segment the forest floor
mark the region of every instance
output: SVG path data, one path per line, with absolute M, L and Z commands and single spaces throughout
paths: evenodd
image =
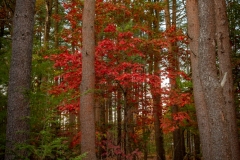
M 148 156 L 147 160 L 157 160 L 156 156 Z M 111 157 L 110 159 L 110 157 L 105 160 L 117 160 L 117 158 L 115 157 Z M 166 160 L 172 160 L 172 157 L 168 156 L 166 156 Z M 144 160 L 144 158 L 142 157 L 138 158 L 136 159 L 138 160 Z

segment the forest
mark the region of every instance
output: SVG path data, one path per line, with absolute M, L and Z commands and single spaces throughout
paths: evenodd
M 240 4 L 240 0 L 61 0 L 0 0 L 0 160 L 240 160 Z

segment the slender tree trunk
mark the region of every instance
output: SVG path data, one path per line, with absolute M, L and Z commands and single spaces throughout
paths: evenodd
M 165 154 L 164 145 L 163 132 L 161 127 L 162 111 L 161 98 L 161 94 L 159 93 L 154 93 L 155 91 L 153 87 L 151 87 L 151 92 L 153 100 L 153 107 L 154 113 L 153 111 L 154 120 L 155 140 L 156 150 L 157 160 L 165 160 Z M 159 60 L 160 54 L 160 53 L 155 51 L 151 49 L 149 55 L 150 59 L 149 66 L 149 73 L 157 76 L 161 76 L 159 74 L 160 70 L 159 65 L 160 58 Z M 159 11 L 153 8 L 150 8 L 150 12 L 152 17 L 153 17 L 149 23 L 151 25 L 148 27 L 152 27 L 156 35 L 157 34 L 158 36 L 159 32 L 159 17 L 160 19 Z M 159 82 L 159 85 L 157 89 L 161 90 L 161 82 Z M 159 0 L 158 0 L 153 1 L 158 4 Z M 148 0 L 149 3 L 154 3 L 150 0 Z M 171 20 L 167 18 L 166 18 L 166 20 Z M 168 5 L 165 7 L 168 8 Z M 149 38 L 153 38 L 155 37 L 151 37 Z M 170 13 L 165 13 L 168 14 Z
M 94 100 L 95 78 L 95 69 L 94 65 L 95 57 L 95 40 L 94 31 L 95 9 L 95 0 L 86 0 L 88 1 L 84 1 L 83 19 L 83 23 L 82 34 L 83 38 L 82 59 L 82 80 L 80 88 L 81 95 L 80 102 L 80 113 L 81 141 L 81 153 L 87 153 L 87 157 L 83 159 L 88 160 L 96 160 L 95 145 L 95 131 L 94 108 Z
M 155 94 L 157 95 L 153 96 L 154 102 L 154 107 L 156 112 L 154 115 L 155 119 L 154 123 L 155 133 L 155 139 L 157 155 L 157 160 L 165 160 L 165 155 L 164 142 L 163 131 L 161 127 L 161 121 L 163 116 L 162 111 L 162 109 L 161 94 Z M 160 58 L 159 60 L 160 55 L 159 54 L 161 53 L 155 53 L 154 62 L 154 74 L 157 76 L 161 76 L 159 75 L 160 71 L 159 64 Z M 155 26 L 158 25 L 159 25 L 159 20 L 156 20 L 156 22 Z M 156 13 L 156 18 L 160 17 L 159 16 L 159 13 Z M 159 85 L 159 89 L 161 89 L 161 82 L 159 82 L 160 86 Z
M 200 153 L 201 153 L 200 144 L 200 138 L 198 134 L 195 135 L 194 133 L 194 155 L 196 160 L 201 160 Z
M 187 153 L 190 154 L 191 152 L 191 133 L 188 129 L 186 132 L 186 145 Z
M 124 91 L 123 89 L 123 100 L 124 116 L 124 128 L 123 126 L 124 132 L 124 152 L 126 155 L 130 153 L 130 149 L 129 136 L 129 127 L 128 129 L 129 123 L 129 119 L 128 115 L 129 109 L 127 105 L 127 91 Z M 124 159 L 126 160 L 126 156 Z
M 148 156 L 148 142 L 149 142 L 147 138 L 145 138 L 143 142 L 144 143 L 143 146 L 144 146 L 143 151 L 144 156 L 143 159 L 146 160 L 147 160 Z M 141 97 L 143 104 L 144 104 L 144 100 L 147 100 L 147 85 L 145 84 L 143 84 L 142 89 L 142 99 Z M 143 135 L 145 134 L 146 135 L 149 131 L 148 127 L 146 125 L 142 125 Z M 147 118 L 147 113 L 143 112 L 142 118 L 145 119 Z M 146 105 L 143 105 L 143 110 L 147 110 L 147 106 Z M 157 144 L 156 145 L 157 147 Z
M 184 135 L 184 130 L 181 128 L 179 128 L 173 131 L 174 149 L 174 160 L 181 160 L 184 158 L 185 154 L 185 150 Z M 172 65 L 173 70 L 176 74 L 179 70 L 179 66 L 178 51 L 178 47 L 176 43 L 172 43 L 172 58 L 173 56 Z M 176 28 L 177 20 L 177 5 L 176 0 L 172 0 L 172 26 L 175 26 Z M 172 113 L 175 114 L 179 112 L 179 106 L 175 105 L 173 105 L 172 108 Z M 176 76 L 175 79 L 172 81 L 175 81 L 172 86 L 173 91 L 174 90 L 179 88 L 178 87 L 176 81 Z
M 174 160 L 181 160 L 183 159 L 185 154 L 184 137 L 183 130 L 182 132 L 181 128 L 179 128 L 173 131 L 174 154 Z M 176 5 L 176 0 L 173 0 L 172 3 L 172 20 L 171 22 L 170 9 L 170 5 L 169 0 L 164 0 L 165 4 L 165 8 L 164 9 L 165 13 L 165 17 L 166 27 L 168 30 L 171 26 L 175 26 L 176 28 L 176 14 L 177 10 Z M 179 65 L 177 52 L 177 44 L 175 43 L 170 43 L 168 47 L 169 51 L 169 61 L 171 70 L 173 75 L 179 70 Z M 171 89 L 173 91 L 177 89 L 176 80 L 177 77 L 175 77 L 170 79 Z M 174 114 L 178 113 L 178 107 L 177 105 L 173 105 L 172 108 L 172 113 Z
M 30 112 L 29 103 L 29 99 L 28 94 L 30 90 L 31 82 L 31 66 L 32 58 L 33 36 L 34 16 L 35 0 L 16 0 L 16 6 L 15 11 L 13 19 L 13 25 L 12 48 L 12 54 L 10 68 L 9 78 L 8 95 L 7 118 L 6 144 L 5 160 L 11 160 L 17 157 L 8 151 L 12 150 L 20 156 L 26 157 L 28 152 L 24 151 L 17 151 L 15 145 L 27 143 L 29 135 L 29 121 L 28 117 Z
M 117 101 L 117 145 L 121 147 L 122 145 L 122 112 L 121 101 L 120 88 L 116 94 L 118 103 Z M 121 158 L 121 155 L 118 155 L 117 158 L 117 160 L 121 160 L 122 156 Z
M 111 125 L 112 127 L 113 123 L 113 114 L 112 101 L 112 95 L 110 95 L 107 101 L 108 114 L 109 116 L 108 117 L 108 121 L 109 125 Z
M 154 112 L 154 120 L 155 118 L 154 122 L 155 136 L 156 150 L 157 156 L 157 160 L 165 160 L 165 153 L 163 143 L 164 145 L 163 137 L 163 133 L 161 127 L 160 129 L 161 123 L 160 121 L 162 117 L 162 108 L 159 94 L 156 98 L 156 96 L 153 96 L 154 102 L 153 101 L 154 110 L 155 114 Z
M 184 138 L 184 131 L 180 128 L 173 131 L 173 135 L 174 151 L 174 160 L 183 160 L 185 155 L 185 151 Z M 176 113 L 178 112 L 174 112 L 172 113 Z
M 71 112 L 67 113 L 69 114 L 69 122 L 68 129 L 69 127 L 68 131 L 70 132 L 69 137 L 70 140 L 72 141 L 77 132 L 76 123 L 76 117 L 75 113 Z M 55 124 L 56 123 L 53 123 L 53 127 Z M 56 120 L 57 122 L 57 119 Z
M 200 79 L 198 64 L 199 59 L 198 48 L 199 29 L 200 23 L 199 25 L 198 10 L 198 4 L 196 0 L 187 0 L 186 7 L 187 11 L 188 27 L 188 34 L 190 42 L 189 47 L 190 47 L 191 55 L 192 78 L 193 80 L 193 91 L 194 99 L 197 116 L 198 126 L 200 134 L 200 138 L 202 146 L 203 158 L 207 160 L 208 159 L 212 159 L 210 152 L 211 150 L 211 142 L 209 141 L 211 137 L 210 132 L 210 127 L 208 123 L 209 121 L 207 105 L 205 101 Z
M 99 127 L 98 125 L 100 132 L 104 135 L 108 134 L 107 133 L 107 124 L 108 126 L 107 120 L 106 105 L 104 101 L 106 100 L 103 100 L 100 104 L 100 116 Z M 102 159 L 100 158 L 104 159 L 107 158 L 107 155 L 102 156 L 103 154 L 107 152 L 107 147 L 106 142 L 103 142 L 107 140 L 108 139 L 104 136 L 102 136 L 100 142 L 101 140 L 100 144 L 101 142 L 103 146 L 104 144 L 104 147 L 100 146 L 100 149 L 98 153 L 99 153 L 98 159 Z
M 54 43 L 55 49 L 58 49 L 59 45 L 59 34 L 58 36 L 59 32 L 59 24 L 57 20 L 56 20 L 54 24 L 54 37 L 55 39 Z M 58 0 L 54 0 L 55 8 L 55 14 L 57 15 L 59 12 L 59 5 Z
M 153 108 L 154 114 L 153 112 L 154 120 L 155 138 L 156 149 L 157 159 L 158 160 L 165 160 L 164 142 L 163 139 L 163 132 L 160 126 L 161 126 L 161 122 L 160 121 L 162 118 L 162 110 L 161 99 L 161 95 L 158 93 L 153 93 L 155 92 L 153 86 L 151 89 L 151 93 L 153 96 Z M 157 58 L 157 54 L 156 52 L 154 57 L 152 53 L 150 56 L 151 62 L 150 61 L 149 68 L 151 74 L 153 72 L 154 75 L 159 76 L 159 61 Z M 158 89 L 162 88 L 161 87 L 160 85 Z M 160 81 L 159 84 L 161 83 Z
M 52 10 L 53 0 L 45 0 L 46 12 L 45 22 L 44 37 L 44 49 L 49 49 L 49 44 L 50 32 L 51 20 Z
M 170 18 L 169 5 L 169 0 L 164 0 L 165 5 L 164 9 L 165 15 L 164 14 L 165 18 L 166 28 L 170 28 L 171 24 Z

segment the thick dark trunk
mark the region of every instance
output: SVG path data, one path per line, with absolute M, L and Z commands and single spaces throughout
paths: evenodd
M 11 150 L 15 151 L 19 156 L 27 157 L 27 151 L 20 151 L 16 149 L 16 144 L 23 144 L 27 142 L 29 135 L 29 119 L 28 119 L 30 111 L 29 104 L 29 95 L 31 83 L 31 69 L 32 55 L 33 37 L 34 15 L 35 0 L 16 0 L 16 6 L 15 11 L 13 19 L 13 25 L 12 48 L 12 54 L 10 68 L 9 78 L 8 95 L 7 118 L 6 144 L 5 160 L 11 160 L 15 158 L 20 159 L 22 158 L 17 158 L 17 155 L 13 155 L 10 151 Z

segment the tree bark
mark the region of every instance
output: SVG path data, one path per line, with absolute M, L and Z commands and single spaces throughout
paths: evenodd
M 200 143 L 200 139 L 199 134 L 194 134 L 194 155 L 196 160 L 201 160 L 200 154 L 201 155 Z
M 227 134 L 230 142 L 231 152 L 232 159 L 240 159 L 240 151 L 237 130 L 236 118 L 236 114 L 234 102 L 233 83 L 231 61 L 230 56 L 231 58 L 231 51 L 230 40 L 229 35 L 230 35 L 229 31 L 229 27 L 226 6 L 226 1 L 224 0 L 214 0 L 215 4 L 215 9 L 216 31 L 217 53 L 217 54 L 219 61 L 219 70 L 220 76 L 222 91 L 225 102 L 225 107 L 227 122 L 228 132 L 232 134 Z
M 151 93 L 153 97 L 153 106 L 154 114 L 153 112 L 154 119 L 155 139 L 156 150 L 157 160 L 165 160 L 164 140 L 163 136 L 163 132 L 161 126 L 162 113 L 161 94 L 159 93 L 154 93 L 154 89 L 155 88 L 151 87 Z M 160 70 L 159 64 L 160 58 L 159 52 L 154 51 L 150 51 L 150 57 L 149 72 L 157 76 L 159 76 Z M 159 34 L 159 30 L 160 26 L 159 25 L 159 11 L 158 11 L 153 8 L 151 8 L 150 12 L 154 18 L 152 23 L 153 29 L 156 34 Z M 160 90 L 161 88 L 161 82 L 159 82 L 160 85 L 158 89 Z M 156 3 L 160 2 L 158 0 L 154 2 Z
M 55 20 L 54 27 L 54 45 L 55 49 L 58 49 L 59 45 L 59 34 L 58 36 L 59 32 L 59 24 L 57 20 Z M 58 0 L 54 0 L 55 8 L 55 14 L 58 15 L 59 13 L 59 4 Z
M 44 38 L 44 49 L 48 50 L 49 48 L 49 44 L 50 32 L 51 20 L 52 10 L 53 0 L 45 0 L 46 13 L 45 22 Z
M 188 34 L 190 43 L 189 44 L 191 55 L 192 78 L 193 82 L 193 88 L 194 102 L 196 110 L 198 125 L 200 136 L 200 140 L 203 147 L 202 146 L 203 158 L 206 159 L 212 159 L 210 154 L 211 148 L 210 137 L 211 139 L 210 132 L 210 127 L 208 123 L 209 121 L 207 106 L 206 101 L 205 103 L 204 95 L 201 84 L 200 79 L 198 64 L 199 59 L 198 50 L 198 40 L 200 32 L 199 31 L 200 23 L 199 25 L 198 10 L 198 4 L 197 0 L 187 0 L 186 7 L 187 12 L 188 28 Z
M 82 59 L 82 80 L 80 88 L 81 95 L 80 102 L 80 112 L 81 134 L 81 153 L 86 153 L 87 151 L 87 156 L 84 160 L 96 160 L 95 145 L 95 131 L 94 108 L 94 100 L 95 78 L 95 69 L 94 65 L 95 57 L 95 37 L 94 32 L 95 10 L 95 0 L 86 0 L 88 1 L 84 1 L 83 19 L 83 23 L 82 34 L 83 38 Z
M 162 111 L 161 96 L 159 93 L 155 93 L 154 87 L 150 86 L 151 87 L 151 91 L 153 103 L 153 108 L 154 124 L 155 136 L 155 140 L 156 150 L 157 160 L 165 160 L 165 154 L 164 145 L 163 132 L 161 127 Z M 159 61 L 157 57 L 160 57 L 156 54 L 160 54 L 153 51 L 151 51 L 150 56 L 149 71 L 150 73 L 155 75 L 158 76 L 160 70 L 159 67 Z M 158 89 L 160 90 L 161 86 L 161 82 L 158 82 L 160 85 Z
M 8 152 L 11 150 L 20 156 L 24 157 L 28 156 L 26 151 L 20 151 L 16 149 L 16 144 L 23 144 L 27 142 L 29 135 L 29 121 L 28 117 L 30 112 L 29 103 L 29 99 L 28 94 L 30 90 L 31 82 L 31 66 L 32 58 L 33 36 L 34 16 L 35 0 L 16 0 L 16 6 L 15 11 L 13 19 L 13 25 L 12 48 L 12 54 L 10 68 L 9 77 L 8 96 L 7 119 L 6 144 L 5 160 L 11 160 L 18 157 L 11 152 Z
M 161 104 L 160 95 L 156 96 L 153 96 L 153 102 L 154 114 L 153 112 L 154 116 L 154 122 L 155 136 L 156 152 L 157 156 L 157 160 L 165 160 L 165 152 L 164 148 L 163 144 L 164 146 L 163 132 L 161 128 L 160 129 L 161 123 L 160 121 L 162 117 L 162 108 Z
M 115 93 L 117 97 L 117 145 L 121 147 L 122 147 L 122 110 L 121 101 L 121 97 L 120 93 L 121 93 L 120 89 Z M 122 159 L 121 155 L 118 155 L 117 158 L 117 160 L 121 160 Z
M 231 72 L 227 69 L 230 65 L 230 60 L 227 60 L 228 53 L 222 50 L 226 50 L 220 47 L 223 43 L 218 40 L 223 40 L 224 38 L 221 32 L 222 26 L 221 24 L 226 24 L 226 19 L 217 20 L 220 16 L 218 12 L 222 11 L 216 3 L 214 5 L 214 0 L 203 0 L 198 2 L 199 16 L 200 27 L 199 48 L 199 67 L 200 79 L 203 89 L 204 98 L 206 101 L 209 119 L 209 124 L 211 137 L 210 141 L 211 145 L 211 149 L 210 153 L 212 159 L 224 160 L 227 159 L 239 159 L 239 154 L 235 152 L 231 145 L 238 148 L 237 149 L 239 153 L 238 145 L 236 142 L 233 145 L 233 139 L 237 141 L 236 133 L 232 133 L 235 129 L 234 123 L 234 119 L 230 118 L 229 112 L 234 117 L 235 113 L 233 108 L 232 110 L 233 100 L 231 95 L 232 89 Z M 220 60 L 222 55 L 221 54 L 226 54 L 224 61 Z M 217 55 L 216 57 L 216 53 L 221 53 Z M 219 1 L 215 1 L 217 4 Z M 220 61 L 216 61 L 217 58 Z M 219 70 L 217 65 L 219 64 Z M 226 64 L 227 68 L 224 68 Z M 234 152 L 237 155 L 233 155 Z M 227 85 L 226 88 L 223 86 Z M 230 123 L 232 125 L 229 127 Z M 223 4 L 222 2 L 220 6 Z

